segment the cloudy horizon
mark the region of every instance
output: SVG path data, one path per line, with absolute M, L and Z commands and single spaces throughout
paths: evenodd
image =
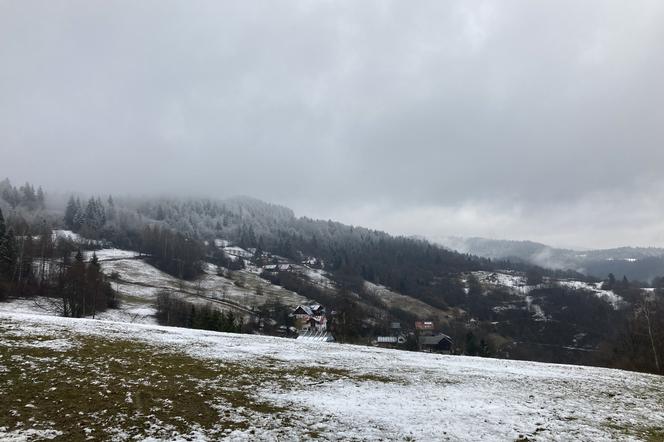
M 150 195 L 165 194 L 225 197 L 242 194 L 293 208 L 297 214 L 377 228 L 392 233 L 430 237 L 467 236 L 538 241 L 558 247 L 592 248 L 629 245 L 664 247 L 664 87 L 660 79 L 664 66 L 664 3 L 656 1 L 468 2 L 215 2 L 149 1 L 139 3 L 113 0 L 105 2 L 72 1 L 0 3 L 0 175 L 18 183 L 27 180 L 53 191 Z

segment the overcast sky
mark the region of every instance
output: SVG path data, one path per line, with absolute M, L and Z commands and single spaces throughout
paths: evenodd
M 17 182 L 29 180 L 52 190 L 152 194 L 170 193 L 218 197 L 244 194 L 292 207 L 298 215 L 329 218 L 403 234 L 476 236 L 536 240 L 562 246 L 664 245 L 664 1 L 642 1 L 346 1 L 48 1 L 0 0 L 0 174 Z

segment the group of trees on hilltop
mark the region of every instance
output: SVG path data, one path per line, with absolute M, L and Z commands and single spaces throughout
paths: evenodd
M 243 323 L 242 319 L 237 317 L 232 311 L 223 312 L 213 306 L 205 304 L 196 305 L 183 301 L 176 296 L 166 291 L 158 294 L 156 306 L 157 310 L 156 316 L 159 324 L 164 325 L 225 332 L 241 332 L 243 328 Z
M 642 283 L 629 281 L 625 276 L 618 281 L 611 273 L 604 283 L 604 287 L 608 287 L 625 301 L 616 320 L 609 324 L 613 334 L 602 345 L 601 360 L 602 364 L 631 370 L 645 371 L 664 374 L 664 278 L 658 277 L 653 280 L 653 290 L 645 290 L 641 288 Z
M 52 228 L 45 221 L 37 231 L 24 224 L 19 224 L 20 234 L 16 233 L 15 226 L 8 226 L 0 208 L 0 299 L 5 299 L 9 296 L 31 296 L 40 295 L 56 301 L 51 303 L 62 315 L 77 317 L 96 314 L 109 308 L 117 307 L 117 299 L 111 286 L 100 270 L 99 262 L 94 254 L 90 262 L 84 262 L 83 255 L 80 250 L 72 257 L 76 249 L 75 245 L 63 238 L 58 238 L 52 234 Z
M 0 197 L 12 208 L 16 208 L 22 206 L 32 210 L 39 209 L 43 209 L 45 206 L 45 194 L 41 186 L 35 190 L 34 186 L 27 182 L 22 186 L 18 188 L 12 185 L 8 178 L 0 182 Z
M 161 221 L 148 219 L 130 209 L 124 208 L 118 210 L 111 195 L 104 204 L 100 197 L 90 197 L 84 205 L 80 199 L 72 196 L 67 203 L 64 213 L 63 220 L 65 227 L 87 238 L 104 240 L 114 244 L 115 246 L 138 250 L 148 255 L 152 264 L 164 271 L 180 278 L 189 279 L 199 275 L 205 252 L 202 241 L 175 230 Z
M 148 225 L 143 230 L 141 240 L 141 247 L 140 251 L 150 255 L 150 261 L 157 267 L 168 273 L 176 276 L 182 279 L 190 279 L 200 274 L 202 262 L 205 257 L 205 251 L 201 242 L 188 237 L 180 233 L 167 228 L 156 225 Z
M 78 250 L 73 261 L 69 262 L 69 254 L 63 255 L 63 261 L 56 280 L 56 285 L 53 290 L 55 296 L 62 300 L 61 309 L 62 316 L 77 317 L 90 316 L 94 318 L 96 314 L 109 308 L 118 308 L 118 299 L 110 284 L 101 271 L 98 259 L 94 253 L 90 262 L 85 263 L 82 253 Z
M 72 196 L 69 200 L 65 209 L 64 216 L 64 221 L 65 227 L 86 237 L 93 239 L 97 239 L 106 223 L 108 219 L 115 219 L 115 210 L 112 197 L 108 198 L 107 206 L 104 205 L 99 197 L 95 198 L 90 198 L 85 206 L 81 203 L 80 199 Z
M 44 222 L 34 230 L 26 223 L 19 219 L 7 220 L 0 208 L 0 298 L 8 296 L 9 292 L 19 295 L 40 293 L 44 291 L 50 280 L 47 276 L 47 263 L 54 255 L 56 248 L 49 226 Z
M 40 186 L 35 191 L 35 186 L 29 182 L 21 186 L 13 186 L 9 179 L 5 179 L 0 182 L 0 209 L 2 210 L 7 226 L 11 227 L 17 235 L 22 235 L 25 230 L 37 231 L 41 229 L 43 224 L 50 226 L 55 225 L 60 222 L 61 215 L 46 209 L 46 195 Z
M 664 374 L 664 293 L 660 292 L 652 295 L 643 297 L 629 309 L 630 314 L 621 330 L 618 341 L 620 347 L 612 347 L 616 354 L 618 361 L 613 363 L 618 367 Z

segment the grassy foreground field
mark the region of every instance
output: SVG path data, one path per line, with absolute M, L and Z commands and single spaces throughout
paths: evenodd
M 183 440 L 306 440 L 310 439 L 339 440 L 664 440 L 664 378 L 606 369 L 412 353 L 333 344 L 316 344 L 284 339 L 74 319 L 0 312 L 0 440 L 119 440 L 134 439 Z

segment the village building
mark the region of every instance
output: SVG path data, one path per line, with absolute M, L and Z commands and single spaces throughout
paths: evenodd
M 434 322 L 430 321 L 416 321 L 415 323 L 415 327 L 416 331 L 421 332 L 433 332 L 435 328 Z
M 397 347 L 406 343 L 406 337 L 401 334 L 397 336 L 377 336 L 374 342 L 374 345 L 381 347 L 389 348 L 393 348 Z
M 242 248 L 235 246 L 229 246 L 227 247 L 223 247 L 223 250 L 226 255 L 232 257 L 246 259 L 250 259 L 254 256 L 252 253 Z
M 327 332 L 327 318 L 325 308 L 319 304 L 315 304 L 313 305 L 300 305 L 293 311 L 291 315 L 294 319 L 294 326 L 301 332 Z
M 448 354 L 452 352 L 453 344 L 453 340 L 448 336 L 442 333 L 436 333 L 438 334 L 431 335 L 419 336 L 418 342 L 420 350 L 430 352 L 444 353 Z
M 443 353 L 451 354 L 453 347 L 453 340 L 447 335 L 440 332 L 436 332 L 436 328 L 434 322 L 430 321 L 416 321 L 415 326 L 418 343 L 418 346 L 421 351 Z
M 272 273 L 283 272 L 292 272 L 300 270 L 300 266 L 294 264 L 286 263 L 282 263 L 280 264 L 270 264 L 263 267 L 264 271 Z

